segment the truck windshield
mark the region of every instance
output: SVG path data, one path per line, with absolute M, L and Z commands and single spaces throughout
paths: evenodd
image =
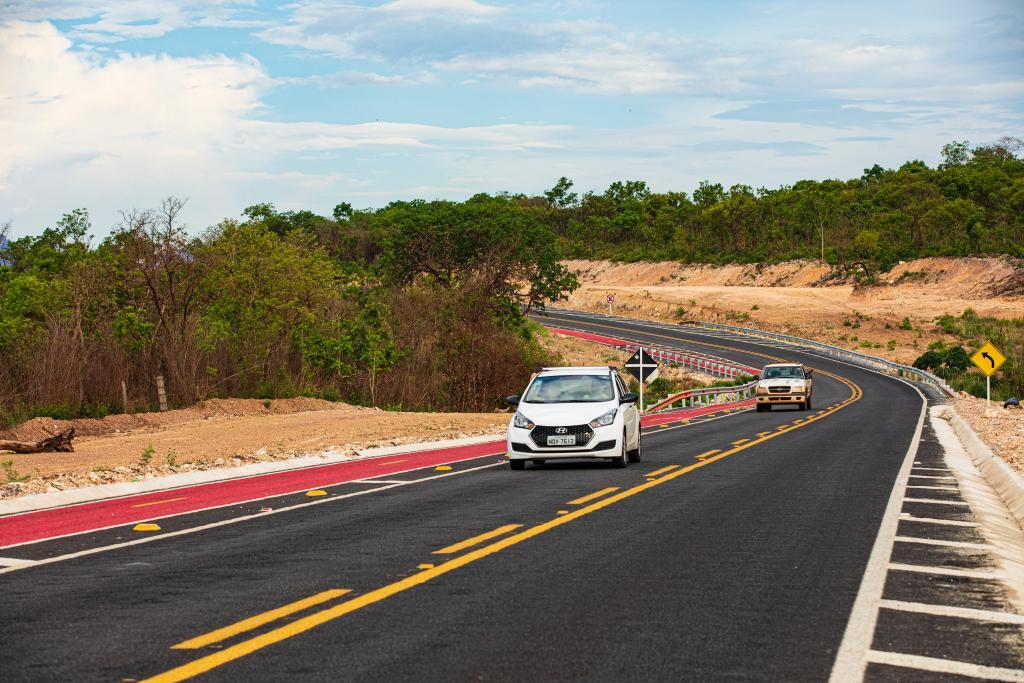
M 614 400 L 614 391 L 610 375 L 552 375 L 537 377 L 526 392 L 523 401 L 530 403 L 562 403 L 585 402 L 602 402 Z
M 785 366 L 783 367 L 770 367 L 764 368 L 761 377 L 762 379 L 785 378 L 790 378 L 805 379 L 804 370 L 798 366 Z

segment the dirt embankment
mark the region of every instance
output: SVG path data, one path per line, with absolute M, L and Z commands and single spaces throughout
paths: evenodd
M 831 268 L 819 262 L 790 262 L 773 265 L 741 265 L 717 266 L 664 263 L 615 264 L 605 261 L 569 261 L 565 263 L 580 276 L 581 286 L 567 301 L 570 308 L 607 312 L 606 295 L 615 294 L 614 310 L 617 314 L 675 322 L 702 320 L 750 326 L 812 338 L 903 362 L 912 362 L 933 340 L 955 341 L 934 324 L 935 317 L 945 314 L 957 315 L 972 307 L 978 314 L 1006 318 L 1024 317 L 1024 298 L 1021 285 L 1024 262 L 1005 258 L 928 258 L 902 263 L 879 278 L 877 284 L 860 287 L 832 276 Z

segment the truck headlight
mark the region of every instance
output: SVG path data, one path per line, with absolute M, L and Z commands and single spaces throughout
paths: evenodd
M 612 425 L 617 413 L 617 407 L 596 418 L 588 424 L 593 428 Z
M 533 429 L 536 425 L 533 423 L 520 413 L 518 411 L 514 416 L 513 423 L 515 427 L 525 429 Z
M 768 389 L 767 387 L 762 385 L 758 385 L 756 388 L 756 393 L 760 394 L 764 394 L 768 393 Z

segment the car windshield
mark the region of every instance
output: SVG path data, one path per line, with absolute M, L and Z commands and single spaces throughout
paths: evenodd
M 784 366 L 782 367 L 769 367 L 763 369 L 761 379 L 787 378 L 793 378 L 802 379 L 805 377 L 803 369 L 798 366 Z
M 530 386 L 523 400 L 529 403 L 553 403 L 598 402 L 610 401 L 615 398 L 611 377 L 607 375 L 550 375 L 552 376 L 538 376 Z

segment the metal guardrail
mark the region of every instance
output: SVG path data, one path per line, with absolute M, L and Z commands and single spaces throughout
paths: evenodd
M 679 408 L 704 406 L 719 403 L 714 399 L 721 395 L 728 394 L 736 394 L 736 401 L 743 401 L 754 397 L 757 380 L 745 384 L 731 387 L 714 387 L 688 390 L 667 398 L 648 408 L 644 413 L 651 414 L 675 409 L 677 402 Z
M 956 397 L 956 392 L 942 379 L 928 372 L 913 367 L 817 341 L 755 329 L 717 323 L 703 322 L 685 322 L 680 325 L 728 331 L 738 334 L 785 343 L 820 353 L 880 372 L 920 382 L 934 387 L 949 397 Z

